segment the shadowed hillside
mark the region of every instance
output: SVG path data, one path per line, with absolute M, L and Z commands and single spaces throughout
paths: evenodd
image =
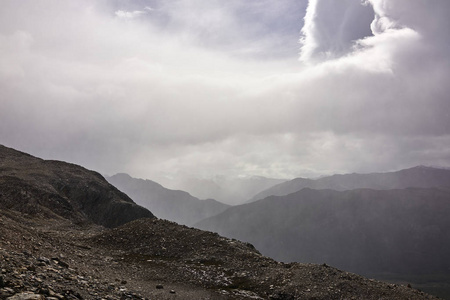
M 398 274 L 390 276 L 396 278 L 412 276 L 443 276 L 450 279 L 450 200 L 450 188 L 435 188 L 429 189 L 409 188 L 401 190 L 375 190 L 365 189 L 342 191 L 305 189 L 286 196 L 274 196 L 248 204 L 234 207 L 219 215 L 200 222 L 195 226 L 201 229 L 217 232 L 222 235 L 251 243 L 264 254 L 279 260 L 288 262 L 293 261 L 303 262 L 326 263 L 349 271 L 372 276 L 376 274 Z
M 99 174 L 76 165 L 58 161 L 43 160 L 29 155 L 0 145 L 0 208 L 17 210 L 28 214 L 56 218 L 67 218 L 77 222 L 91 222 L 108 227 L 114 227 L 142 217 L 152 218 L 153 214 L 146 209 L 135 204 L 129 197 L 112 186 Z

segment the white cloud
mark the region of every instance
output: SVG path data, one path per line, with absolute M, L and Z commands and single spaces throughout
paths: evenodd
M 146 11 L 127 11 L 119 10 L 115 12 L 115 14 L 118 18 L 127 19 L 133 19 L 143 15 L 147 13 Z M 149 10 L 147 8 L 147 7 L 145 9 Z
M 129 6 L 117 7 L 105 2 L 78 1 L 52 2 L 29 1 L 19 7 L 16 1 L 5 1 L 0 17 L 0 142 L 44 157 L 71 161 L 110 174 L 123 171 L 145 178 L 152 178 L 152 174 L 174 172 L 208 175 L 222 174 L 285 177 L 352 171 L 379 171 L 421 164 L 449 165 L 450 133 L 449 73 L 448 20 L 439 8 L 448 7 L 447 2 L 437 1 L 434 6 L 421 0 L 370 1 L 374 8 L 361 6 L 360 1 L 310 1 L 309 9 L 304 28 L 305 39 L 303 59 L 313 63 L 308 66 L 293 62 L 295 51 L 287 56 L 283 41 L 292 38 L 294 45 L 302 22 L 289 12 L 289 1 L 265 1 L 259 6 L 252 2 L 232 1 L 228 2 L 195 0 L 152 2 L 151 18 L 127 18 L 135 12 L 151 12 L 143 7 Z M 120 11 L 127 19 L 126 23 L 115 13 Z M 250 60 L 240 54 L 248 50 Z

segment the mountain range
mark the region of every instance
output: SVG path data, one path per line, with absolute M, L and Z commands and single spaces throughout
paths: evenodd
M 126 195 L 108 183 L 101 175 L 76 165 L 54 161 L 46 161 L 0 145 L 0 299 L 141 299 L 373 299 L 436 299 L 431 296 L 405 285 L 391 284 L 369 279 L 325 265 L 293 263 L 284 264 L 262 255 L 250 244 L 222 237 L 217 234 L 187 227 L 156 218 L 150 211 L 136 204 Z
M 133 178 L 127 174 L 121 173 L 110 177 L 105 177 L 109 182 L 128 195 L 138 204 L 152 211 L 158 218 L 165 219 L 185 225 L 192 225 L 204 219 L 218 214 L 226 210 L 230 206 L 212 199 L 202 200 L 192 196 L 188 193 L 183 191 L 166 189 L 161 185 L 153 181 Z
M 340 191 L 364 188 L 380 190 L 398 189 L 402 189 L 410 187 L 417 187 L 426 188 L 431 187 L 450 186 L 450 170 L 445 169 L 421 166 L 415 167 L 394 172 L 361 174 L 356 173 L 350 174 L 338 174 L 317 179 L 298 178 L 278 184 L 259 193 L 252 197 L 250 202 L 263 199 L 269 196 L 284 196 L 298 191 L 304 188 L 321 189 L 330 189 Z

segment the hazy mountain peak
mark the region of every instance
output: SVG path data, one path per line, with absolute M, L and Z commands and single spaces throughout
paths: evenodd
M 194 176 L 180 177 L 175 177 L 171 179 L 163 178 L 159 181 L 166 187 L 173 189 L 186 191 L 197 198 L 204 199 L 215 199 L 226 204 L 235 205 L 243 203 L 254 195 L 270 187 L 285 181 L 282 179 L 267 178 L 262 176 L 250 176 L 234 177 L 218 175 L 210 178 L 199 178 Z
M 118 177 L 130 179 L 133 178 L 127 173 L 117 173 L 117 174 L 110 176 L 107 177 Z
M 109 182 L 130 196 L 137 203 L 150 210 L 159 218 L 165 219 L 186 225 L 191 225 L 205 218 L 207 218 L 222 212 L 230 206 L 212 199 L 208 200 L 201 200 L 184 191 L 168 189 L 158 183 L 151 180 L 138 179 L 127 175 L 118 174 L 106 178 Z

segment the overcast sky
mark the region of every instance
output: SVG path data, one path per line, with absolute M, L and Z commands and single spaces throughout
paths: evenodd
M 185 0 L 138 0 L 92 1 L 2 0 L 0 12 L 0 143 L 48 159 L 57 159 L 79 164 L 109 175 L 124 171 L 136 177 L 155 179 L 159 176 L 189 175 L 203 177 L 218 175 L 237 176 L 257 175 L 280 178 L 308 177 L 335 173 L 389 171 L 419 165 L 450 166 L 450 1 L 446 0 Z

